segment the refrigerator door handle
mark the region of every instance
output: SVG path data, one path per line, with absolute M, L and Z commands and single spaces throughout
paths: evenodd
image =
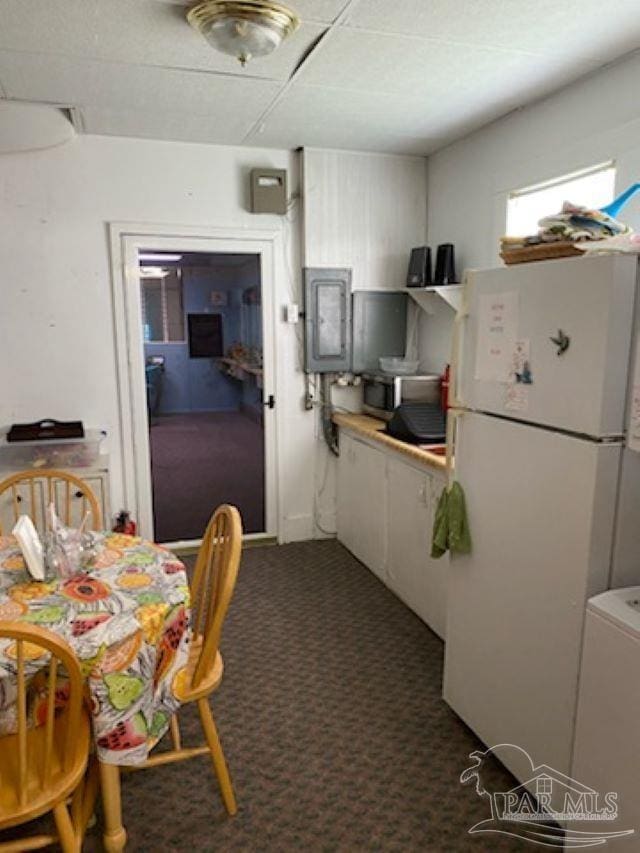
M 446 461 L 445 471 L 447 488 L 452 485 L 454 478 L 455 449 L 456 445 L 458 420 L 464 415 L 464 411 L 449 409 L 447 412 L 447 438 Z
M 459 396 L 458 378 L 461 372 L 462 362 L 462 342 L 466 320 L 469 316 L 468 299 L 468 294 L 470 279 L 470 271 L 465 271 L 463 275 L 463 286 L 461 303 L 454 319 L 450 363 L 450 389 L 449 407 L 460 408 L 464 405 Z

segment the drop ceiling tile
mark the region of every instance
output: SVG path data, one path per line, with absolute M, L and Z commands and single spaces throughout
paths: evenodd
M 516 64 L 509 55 L 505 63 L 480 73 L 475 65 L 471 70 L 464 68 L 456 75 L 452 67 L 447 74 L 428 81 L 412 78 L 412 83 L 403 93 L 387 76 L 373 77 L 368 89 L 364 88 L 364 78 L 351 79 L 363 88 L 330 87 L 306 84 L 307 75 L 303 73 L 263 122 L 264 130 L 250 136 L 251 144 L 284 144 L 288 147 L 303 145 L 346 147 L 350 145 L 367 150 L 387 150 L 426 154 L 534 99 L 541 97 L 583 75 L 592 66 L 576 62 L 571 72 L 562 69 L 560 59 L 542 65 L 529 57 L 518 56 Z M 386 91 L 376 91 L 376 85 L 388 87 Z
M 64 57 L 0 51 L 0 77 L 9 98 L 81 106 L 99 106 L 115 110 L 137 110 L 155 112 L 160 118 L 165 112 L 210 116 L 223 123 L 233 124 L 238 116 L 242 117 L 242 125 L 250 117 L 254 122 L 279 90 L 279 83 L 256 79 L 250 80 L 210 73 L 125 65 L 69 59 Z
M 576 69 L 585 72 L 596 66 L 590 63 L 538 57 L 526 53 L 450 44 L 401 36 L 340 28 L 329 35 L 319 51 L 311 57 L 300 73 L 301 83 L 362 91 L 375 91 L 401 95 L 420 95 L 426 98 L 446 98 L 452 91 L 467 90 L 471 99 L 474 87 L 479 83 L 493 88 L 497 99 L 505 85 L 526 84 L 531 79 L 547 79 L 556 89 L 565 83 L 559 71 L 571 73 Z
M 640 16 L 638 12 L 638 0 L 581 0 L 575 3 L 552 0 L 454 0 L 395 0 L 392 5 L 386 0 L 366 0 L 355 5 L 347 22 L 349 26 L 367 28 L 381 32 L 401 34 L 517 50 L 524 50 L 540 54 L 563 55 L 567 57 L 608 61 L 637 47 L 640 43 Z
M 319 23 L 305 23 L 272 55 L 251 61 L 244 70 L 234 58 L 214 50 L 186 21 L 184 8 L 152 0 L 47 0 L 44 13 L 42 0 L 0 0 L 0 48 L 19 51 L 36 52 L 135 64 L 157 65 L 186 69 L 211 70 L 246 77 L 254 76 L 282 80 L 289 77 L 304 54 L 325 30 L 326 26 Z
M 431 119 L 421 107 L 419 100 L 371 92 L 342 91 L 318 87 L 295 84 L 278 104 L 263 124 L 262 129 L 258 129 L 246 140 L 249 144 L 294 148 L 300 146 L 337 147 L 424 154 L 428 148 L 432 150 L 437 140 L 437 121 Z
M 347 4 L 347 0 L 281 0 L 296 12 L 302 21 L 315 21 L 319 22 L 330 23 L 334 21 L 342 11 Z
M 190 113 L 158 112 L 138 110 L 119 110 L 102 107 L 88 107 L 81 110 L 83 128 L 86 133 L 109 136 L 118 136 L 209 144 L 236 145 L 247 130 L 248 119 L 243 110 L 232 113 L 223 121 L 217 116 L 197 115 Z
M 449 140 L 413 138 L 377 130 L 370 130 L 366 133 L 344 126 L 337 129 L 332 129 L 323 124 L 305 129 L 305 144 L 309 147 L 378 153 L 389 153 L 401 155 L 426 156 L 444 146 Z M 253 137 L 249 144 L 266 148 L 288 148 L 289 133 L 285 130 L 281 133 L 275 128 L 273 132 L 267 132 L 264 137 L 260 136 Z

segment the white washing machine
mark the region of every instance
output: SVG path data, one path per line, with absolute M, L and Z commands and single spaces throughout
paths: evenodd
M 640 586 L 607 591 L 590 599 L 587 608 L 571 777 L 604 795 L 609 792 L 618 792 L 618 819 L 610 822 L 582 823 L 582 830 L 609 832 L 634 829 L 634 835 L 610 840 L 606 847 L 614 853 L 638 853 L 640 849 Z

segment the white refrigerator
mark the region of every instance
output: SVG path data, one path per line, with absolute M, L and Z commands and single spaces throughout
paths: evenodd
M 640 447 L 640 378 L 636 375 L 637 259 L 626 255 L 548 261 L 471 273 L 467 279 L 454 383 L 455 475 L 465 491 L 472 542 L 471 554 L 452 558 L 449 571 L 447 636 L 443 697 L 488 747 L 507 742 L 526 749 L 535 765 L 546 764 L 563 773 L 570 772 L 586 599 L 609 588 L 640 583 L 640 453 L 631 448 Z M 512 766 L 508 768 L 523 782 L 527 767 Z

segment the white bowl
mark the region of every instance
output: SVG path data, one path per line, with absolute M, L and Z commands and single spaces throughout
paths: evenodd
M 397 375 L 411 375 L 416 373 L 419 365 L 419 361 L 406 359 L 401 357 L 381 357 L 379 360 L 380 367 L 384 372 Z

